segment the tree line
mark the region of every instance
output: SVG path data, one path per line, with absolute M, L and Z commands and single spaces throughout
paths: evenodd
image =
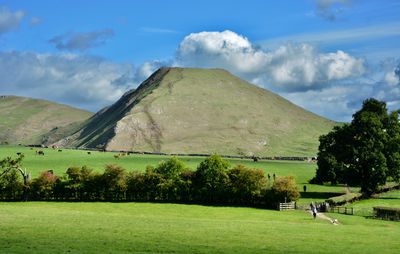
M 400 183 L 400 133 L 399 110 L 388 112 L 385 102 L 379 101 L 375 99 L 368 99 L 363 102 L 362 108 L 354 114 L 351 123 L 337 126 L 329 133 L 320 137 L 320 143 L 319 147 L 317 169 L 315 178 L 310 182 L 315 183 L 320 183 L 329 182 L 333 184 L 341 183 L 361 187 L 361 191 L 364 195 L 369 196 L 378 190 L 380 186 L 389 181 Z
M 149 165 L 144 172 L 136 171 L 129 172 L 121 166 L 115 165 L 106 165 L 103 173 L 96 172 L 86 166 L 68 168 L 63 176 L 58 176 L 52 171 L 44 171 L 36 178 L 23 181 L 22 177 L 18 170 L 10 170 L 18 168 L 21 159 L 13 160 L 9 158 L 0 161 L 0 165 L 3 173 L 0 177 L 0 198 L 4 200 L 40 200 L 93 201 L 137 201 L 215 204 L 273 207 L 279 202 L 298 200 L 300 195 L 293 177 L 278 177 L 274 179 L 266 178 L 264 171 L 257 169 L 251 169 L 242 165 L 231 166 L 229 162 L 216 155 L 212 155 L 200 163 L 195 170 L 190 170 L 182 161 L 175 157 L 163 161 L 155 167 Z

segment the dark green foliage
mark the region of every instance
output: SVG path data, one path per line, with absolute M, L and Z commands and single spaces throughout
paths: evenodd
M 227 191 L 228 182 L 229 178 L 228 179 L 227 171 L 229 167 L 229 163 L 221 157 L 217 155 L 212 155 L 200 163 L 197 169 L 195 179 L 194 185 L 197 192 L 197 197 L 207 202 L 218 202 L 222 200 L 225 196 Z
M 399 111 L 394 111 L 389 115 L 387 125 L 388 126 L 386 130 L 389 138 L 387 144 L 385 151 L 387 167 L 388 167 L 388 177 L 391 177 L 393 181 L 400 182 L 400 128 L 399 115 Z
M 106 165 L 105 171 L 104 172 L 102 176 L 102 182 L 101 186 L 103 186 L 104 190 L 104 196 L 106 200 L 119 200 L 124 198 L 126 190 L 127 190 L 126 179 L 126 170 L 120 166 L 114 165 Z
M 327 182 L 331 182 L 332 184 L 341 183 L 361 186 L 361 191 L 366 195 L 370 195 L 378 190 L 379 185 L 383 185 L 389 177 L 398 182 L 400 178 L 400 126 L 397 112 L 387 113 L 386 103 L 371 99 L 364 101 L 362 109 L 354 114 L 351 124 L 335 127 L 333 131 L 326 135 L 321 136 L 318 157 L 318 167 L 315 178 L 312 180 L 318 183 Z
M 32 196 L 36 199 L 42 199 L 47 200 L 54 199 L 55 197 L 54 193 L 54 189 L 57 183 L 58 178 L 57 176 L 53 174 L 53 172 L 49 170 L 50 171 L 45 171 L 41 173 L 39 177 L 35 178 L 30 185 L 31 187 L 31 192 Z
M 241 165 L 231 168 L 228 162 L 217 155 L 212 155 L 199 164 L 196 171 L 192 171 L 181 161 L 174 157 L 162 162 L 157 167 L 148 166 L 145 172 L 132 171 L 128 173 L 123 167 L 115 165 L 106 165 L 105 170 L 102 174 L 94 172 L 85 166 L 81 167 L 69 167 L 63 177 L 56 176 L 51 170 L 43 172 L 28 185 L 28 193 L 31 200 L 43 200 L 112 201 L 145 201 L 220 204 L 274 207 L 276 202 L 281 202 L 282 195 L 291 200 L 295 200 L 299 197 L 297 189 L 291 185 L 292 178 L 286 185 L 278 184 L 283 181 L 278 178 L 271 190 L 271 185 L 267 185 L 267 181 L 263 171 L 258 169 L 251 169 Z M 23 183 L 15 170 L 7 173 L 0 181 L 1 198 L 17 199 L 24 190 Z M 297 197 L 293 192 L 297 191 Z
M 90 186 L 90 182 L 92 178 L 92 174 L 93 170 L 84 166 L 82 167 L 72 167 L 68 168 L 66 172 L 67 178 L 65 182 L 65 188 L 64 193 L 67 195 L 64 197 L 67 197 L 84 200 L 86 199 L 90 199 L 89 193 L 92 192 Z
M 187 169 L 186 165 L 176 157 L 173 157 L 165 161 L 162 161 L 153 171 L 162 175 L 167 178 L 175 179 L 179 177 L 182 172 Z
M 22 169 L 22 161 L 24 157 L 24 154 L 19 154 L 17 158 L 15 159 L 8 157 L 0 161 L 0 198 L 5 199 L 27 199 L 27 192 L 29 188 L 30 174 L 25 171 L 27 170 Z
M 23 183 L 21 179 L 22 178 L 18 171 L 14 171 L 16 170 L 11 170 L 3 175 L 0 179 L 0 199 L 4 199 L 8 200 L 19 199 L 21 198 L 23 193 L 24 187 Z
M 229 180 L 229 190 L 231 197 L 232 202 L 237 203 L 251 203 L 258 202 L 262 197 L 266 188 L 267 181 L 263 171 L 258 169 L 250 169 L 242 165 L 238 165 L 228 171 L 227 173 Z

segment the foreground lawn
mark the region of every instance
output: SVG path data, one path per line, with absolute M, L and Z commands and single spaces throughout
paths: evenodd
M 367 219 L 357 216 L 335 215 L 342 224 L 335 226 L 324 220 L 313 220 L 311 216 L 304 211 L 281 212 L 268 210 L 245 208 L 212 207 L 192 205 L 137 203 L 82 203 L 29 202 L 25 203 L 0 203 L 0 253 L 397 253 L 400 248 L 400 228 L 398 223 Z

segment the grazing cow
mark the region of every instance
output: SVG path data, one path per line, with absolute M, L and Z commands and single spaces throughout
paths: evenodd
M 35 152 L 39 155 L 44 155 L 44 151 L 40 150 Z
M 62 150 L 60 149 L 58 149 L 58 152 L 62 152 Z
M 88 151 L 87 154 L 91 155 L 90 154 L 92 153 Z
M 253 157 L 253 162 L 258 162 L 258 157 L 254 156 Z
M 116 159 L 119 159 L 120 157 L 119 153 L 118 155 L 114 155 L 115 160 Z

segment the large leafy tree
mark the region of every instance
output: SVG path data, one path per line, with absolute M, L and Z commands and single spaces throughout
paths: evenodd
M 364 101 L 362 109 L 354 114 L 352 122 L 339 127 L 335 127 L 333 131 L 320 137 L 320 143 L 318 157 L 318 167 L 314 181 L 320 182 L 342 183 L 361 186 L 361 190 L 364 194 L 369 195 L 376 191 L 380 185 L 384 184 L 389 177 L 398 182 L 400 178 L 400 125 L 397 111 L 393 112 L 389 115 L 385 103 L 374 99 L 369 99 Z
M 227 171 L 230 165 L 227 161 L 223 159 L 218 155 L 212 155 L 201 162 L 197 168 L 195 175 L 194 184 L 201 198 L 209 202 L 217 202 L 225 198 L 226 192 L 226 187 L 229 179 L 228 178 Z
M 388 118 L 387 127 L 386 131 L 388 135 L 388 139 L 385 151 L 385 155 L 386 157 L 388 170 L 387 174 L 393 181 L 400 182 L 400 128 L 399 115 L 399 111 L 395 111 L 390 114 Z

